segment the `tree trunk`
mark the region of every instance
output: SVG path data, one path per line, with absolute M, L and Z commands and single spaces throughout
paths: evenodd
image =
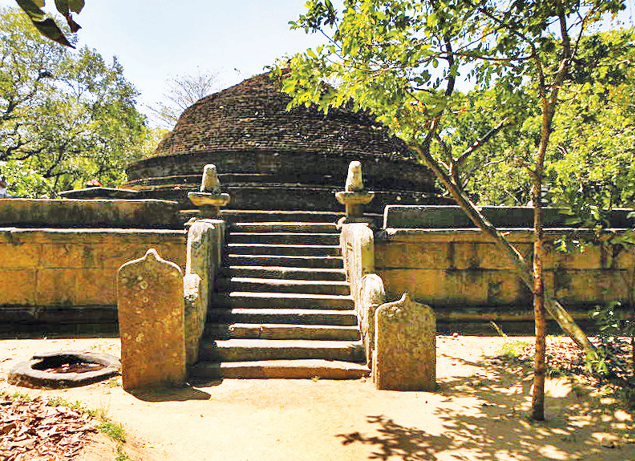
M 442 168 L 430 154 L 416 145 L 409 146 L 418 153 L 420 157 L 449 191 L 455 201 L 466 213 L 472 222 L 486 234 L 493 239 L 497 247 L 506 254 L 514 266 L 516 274 L 533 293 L 534 288 L 533 277 L 533 272 L 520 253 L 507 240 L 476 208 L 455 184 L 451 180 Z M 579 327 L 565 309 L 545 291 L 544 296 L 546 309 L 568 336 L 589 356 L 595 356 L 595 349 L 584 332 Z
M 542 422 L 545 418 L 544 406 L 545 398 L 546 356 L 546 325 L 543 266 L 545 253 L 544 247 L 542 199 L 541 195 L 542 187 L 542 179 L 540 175 L 535 175 L 532 195 L 532 199 L 534 210 L 534 232 L 533 271 L 534 285 L 533 290 L 535 333 L 534 379 L 533 381 L 531 418 Z

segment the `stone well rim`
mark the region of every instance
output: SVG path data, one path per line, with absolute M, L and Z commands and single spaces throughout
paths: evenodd
M 77 387 L 95 383 L 117 375 L 121 372 L 120 362 L 118 358 L 109 354 L 90 351 L 74 351 L 62 350 L 33 355 L 28 361 L 21 362 L 12 367 L 7 378 L 7 383 L 24 387 L 37 388 L 47 387 L 52 388 Z M 76 360 L 82 363 L 96 363 L 104 367 L 96 371 L 63 373 L 47 372 L 35 367 L 42 367 L 48 359 Z

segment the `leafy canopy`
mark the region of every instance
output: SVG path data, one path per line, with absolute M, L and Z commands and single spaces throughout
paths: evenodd
M 508 256 L 522 282 L 533 292 L 536 335 L 535 371 L 532 398 L 532 419 L 544 420 L 544 409 L 546 309 L 589 356 L 595 354 L 594 347 L 566 311 L 545 289 L 543 270 L 546 253 L 544 242 L 542 204 L 543 183 L 549 163 L 548 157 L 557 109 L 562 105 L 568 78 L 580 53 L 580 44 L 592 25 L 624 8 L 624 1 L 609 0 L 344 0 L 342 12 L 338 14 L 330 0 L 308 0 L 306 12 L 291 27 L 323 33 L 329 41 L 324 45 L 293 57 L 277 68 L 284 89 L 294 97 L 292 104 L 317 105 L 327 110 L 350 102 L 371 113 L 407 142 L 473 222 Z M 514 245 L 480 213 L 466 192 L 466 178 L 472 170 L 482 168 L 487 161 L 482 149 L 501 135 L 508 135 L 520 127 L 536 134 L 526 142 L 527 156 L 513 156 L 513 167 L 524 171 L 531 184 L 531 196 L 534 213 L 534 241 L 531 267 Z M 463 129 L 470 125 L 480 125 L 478 130 Z M 459 85 L 472 87 L 459 92 Z
M 389 1 L 367 0 L 345 0 L 342 12 L 337 12 L 330 0 L 309 0 L 305 14 L 291 24 L 293 28 L 324 34 L 328 41 L 324 45 L 297 55 L 279 65 L 279 73 L 287 66 L 292 71 L 283 81 L 283 89 L 295 97 L 294 104 L 317 104 L 325 109 L 353 101 L 357 108 L 372 112 L 396 134 L 441 162 L 450 175 L 460 175 L 470 157 L 498 134 L 510 133 L 530 120 L 538 122 L 538 135 L 528 147 L 533 155 L 540 144 L 541 116 L 546 114 L 550 124 L 569 68 L 579 53 L 581 40 L 593 24 L 624 8 L 623 1 L 541 1 L 399 0 Z M 477 132 L 469 133 L 461 127 L 472 125 L 477 117 L 484 121 Z
M 635 41 L 635 34 L 632 29 L 600 32 L 581 38 L 579 52 L 567 77 L 562 92 L 562 103 L 554 117 L 550 146 L 548 150 L 545 180 L 548 185 L 550 203 L 572 209 L 585 222 L 602 221 L 604 212 L 615 207 L 631 207 L 635 205 L 635 171 L 631 166 L 635 148 L 635 96 L 631 90 L 635 85 L 635 50 L 632 45 Z M 535 111 L 523 124 L 516 127 L 504 136 L 482 148 L 483 163 L 481 168 L 473 161 L 471 165 L 473 174 L 466 178 L 466 188 L 478 197 L 480 203 L 515 205 L 525 205 L 530 199 L 531 180 L 517 165 L 522 162 L 529 163 L 532 149 L 539 134 Z M 475 113 L 468 119 L 464 119 L 451 139 L 456 144 L 464 141 L 472 132 L 485 130 L 490 122 L 484 114 Z
M 0 10 L 0 173 L 8 176 L 12 194 L 35 196 L 53 195 L 58 191 L 79 187 L 89 179 L 96 179 L 107 185 L 116 185 L 124 179 L 123 168 L 130 162 L 146 154 L 152 134 L 145 125 L 145 117 L 135 109 L 136 89 L 123 77 L 123 69 L 116 59 L 108 64 L 100 54 L 87 48 L 72 52 L 45 39 L 34 29 L 23 15 L 15 10 Z

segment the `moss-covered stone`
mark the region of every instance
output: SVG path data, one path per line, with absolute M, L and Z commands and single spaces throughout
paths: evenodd
M 375 347 L 373 365 L 373 379 L 377 388 L 382 390 L 425 391 L 433 391 L 436 387 L 436 321 L 434 313 L 430 307 L 412 301 L 406 292 L 399 301 L 382 305 L 376 310 Z

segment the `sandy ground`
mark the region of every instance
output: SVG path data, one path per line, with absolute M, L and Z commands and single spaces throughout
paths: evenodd
M 17 361 L 25 360 L 35 353 L 58 350 L 95 350 L 119 355 L 119 341 L 115 339 L 37 340 L 0 340 L 0 389 L 13 393 L 17 390 L 33 395 L 58 396 L 70 401 L 80 400 L 88 407 L 105 411 L 111 419 L 123 423 L 130 440 L 125 449 L 133 461 L 193 460 L 252 461 L 288 460 L 457 460 L 635 460 L 635 436 L 633 414 L 612 398 L 561 378 L 548 380 L 547 422 L 533 423 L 525 417 L 530 401 L 531 376 L 527 371 L 494 358 L 498 354 L 505 338 L 438 337 L 437 393 L 377 391 L 370 380 L 346 381 L 314 380 L 231 380 L 164 393 L 129 394 L 114 380 L 74 389 L 35 391 L 6 384 L 6 372 Z M 113 448 L 103 445 L 88 447 L 83 460 L 102 461 L 115 459 Z

